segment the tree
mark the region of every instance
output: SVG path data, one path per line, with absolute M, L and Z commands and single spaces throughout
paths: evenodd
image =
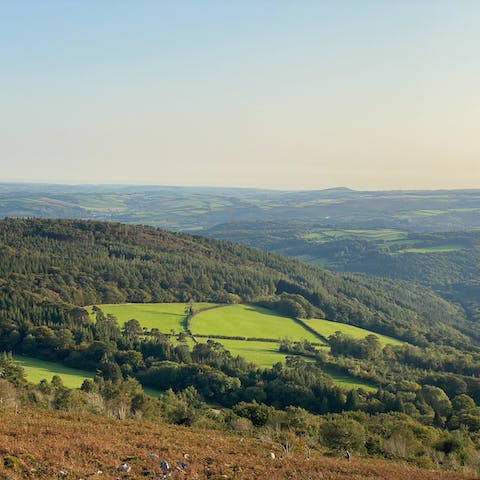
M 419 393 L 419 397 L 428 405 L 434 410 L 434 412 L 443 417 L 447 416 L 451 411 L 452 405 L 448 397 L 445 393 L 441 388 L 429 385 L 424 385 Z
M 320 437 L 323 444 L 334 450 L 363 450 L 365 446 L 365 429 L 362 424 L 351 418 L 340 416 L 328 420 L 320 425 Z
M 327 420 L 320 425 L 320 437 L 323 444 L 335 450 L 363 450 L 365 446 L 365 428 L 357 421 L 347 417 L 342 416 L 338 416 Z

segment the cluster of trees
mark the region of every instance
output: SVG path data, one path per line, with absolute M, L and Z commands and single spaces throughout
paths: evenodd
M 106 380 L 101 376 L 85 380 L 80 389 L 67 389 L 57 375 L 51 381 L 43 380 L 36 385 L 29 384 L 25 379 L 22 369 L 15 364 L 9 355 L 0 355 L 0 409 L 24 405 L 75 412 L 86 412 L 124 419 L 139 418 L 182 425 L 234 430 L 242 433 L 259 435 L 263 439 L 282 448 L 286 455 L 293 453 L 295 449 L 320 448 L 340 452 L 348 451 L 364 455 L 379 456 L 405 460 L 427 468 L 440 467 L 454 469 L 465 467 L 478 468 L 475 438 L 466 428 L 456 428 L 449 431 L 433 426 L 426 426 L 404 413 L 389 413 L 371 414 L 359 411 L 343 412 L 320 416 L 312 414 L 300 407 L 290 406 L 280 409 L 253 400 L 237 402 L 231 409 L 211 410 L 193 385 L 176 392 L 170 388 L 157 398 L 146 395 L 137 381 L 131 378 L 116 381 Z M 450 417 L 453 423 L 458 416 L 468 416 L 470 411 L 476 408 L 469 397 L 462 395 L 450 404 L 432 387 L 424 387 L 420 395 L 431 404 L 435 403 L 446 412 L 450 408 L 454 414 Z
M 374 360 L 382 355 L 382 348 L 378 337 L 373 334 L 369 334 L 364 338 L 360 339 L 356 339 L 339 331 L 328 337 L 331 353 L 336 356 L 340 355 L 351 356 L 362 359 Z

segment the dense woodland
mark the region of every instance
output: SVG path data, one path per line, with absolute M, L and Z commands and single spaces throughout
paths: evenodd
M 6 219 L 0 223 L 0 351 L 21 353 L 96 372 L 95 380 L 86 380 L 80 391 L 66 389 L 58 379 L 34 387 L 28 386 L 8 355 L 1 358 L 0 376 L 14 387 L 9 396 L 31 404 L 56 408 L 103 413 L 124 418 L 136 416 L 188 425 L 206 423 L 217 428 L 249 429 L 276 426 L 324 447 L 402 458 L 429 466 L 436 462 L 454 468 L 471 461 L 477 449 L 480 424 L 480 349 L 462 326 L 469 325 L 461 310 L 430 291 L 404 283 L 347 274 L 336 274 L 264 252 L 247 249 L 234 244 L 142 227 L 89 221 Z M 97 308 L 94 322 L 83 307 L 94 303 L 187 301 L 256 302 L 295 316 L 323 316 L 408 340 L 409 345 L 382 348 L 374 335 L 360 341 L 338 333 L 329 338 L 330 354 L 305 342 L 282 342 L 280 348 L 291 355 L 286 362 L 265 370 L 232 355 L 214 340 L 189 348 L 182 338 L 172 338 L 155 331 L 144 332 L 135 318 L 120 327 L 116 319 Z M 333 367 L 370 381 L 376 391 L 344 390 L 334 385 L 327 372 Z M 144 395 L 139 384 L 166 392 L 158 401 Z M 221 416 L 211 415 L 211 404 L 223 407 Z M 315 360 L 306 362 L 301 356 Z

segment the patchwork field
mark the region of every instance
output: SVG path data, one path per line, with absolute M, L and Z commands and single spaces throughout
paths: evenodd
M 87 378 L 93 378 L 94 373 L 88 371 L 70 368 L 58 363 L 41 360 L 26 356 L 20 355 L 14 355 L 14 359 L 16 363 L 23 367 L 27 380 L 32 383 L 36 384 L 43 380 L 51 381 L 53 376 L 57 375 L 61 378 L 64 385 L 69 388 L 80 388 L 83 382 Z M 145 393 L 151 396 L 158 397 L 161 393 L 154 389 L 148 388 L 144 388 Z
M 144 304 L 108 304 L 96 305 L 106 314 L 112 314 L 117 318 L 120 325 L 131 319 L 137 319 L 143 327 L 149 330 L 153 328 L 157 328 L 163 333 L 171 333 L 172 329 L 176 334 L 184 330 L 185 310 L 188 304 L 184 303 L 146 303 Z M 194 310 L 215 306 L 215 304 L 207 303 L 194 303 Z M 87 308 L 93 319 L 95 316 L 91 307 Z
M 196 339 L 200 342 L 207 342 L 209 335 L 215 341 L 220 343 L 234 355 L 239 355 L 263 368 L 268 368 L 278 362 L 284 362 L 286 355 L 278 351 L 279 342 L 251 341 L 232 339 L 220 339 L 216 336 L 274 339 L 279 340 L 286 338 L 296 341 L 304 339 L 318 344 L 322 342 L 327 349 L 328 345 L 293 319 L 277 314 L 270 310 L 252 305 L 241 304 L 220 306 L 210 303 L 195 303 L 194 308 L 198 313 L 192 317 L 190 327 L 193 334 L 203 336 Z M 108 304 L 98 305 L 104 313 L 116 316 L 120 325 L 133 318 L 137 319 L 144 328 L 149 329 L 156 328 L 165 333 L 185 331 L 186 303 L 163 303 L 159 304 Z M 347 325 L 323 320 L 306 321 L 306 323 L 326 338 L 341 327 L 357 338 L 363 338 L 371 332 Z M 328 372 L 339 386 L 347 388 L 360 388 L 372 389 L 371 385 L 339 372 L 332 370 Z M 381 336 L 382 343 L 402 343 L 396 340 Z M 193 348 L 193 338 L 187 337 L 188 346 Z M 318 322 L 322 322 L 322 329 L 316 330 Z M 89 313 L 93 316 L 92 308 L 88 307 Z M 312 326 L 309 322 L 317 322 Z
M 14 355 L 14 360 L 24 368 L 27 380 L 35 384 L 44 379 L 50 381 L 54 375 L 58 375 L 62 380 L 65 386 L 72 388 L 79 388 L 86 378 L 91 378 L 95 375 L 91 372 L 66 367 L 58 363 L 45 361 L 21 355 Z
M 307 320 L 303 320 L 307 325 L 326 338 L 338 331 L 358 339 L 363 339 L 368 335 L 373 334 L 378 337 L 382 347 L 389 344 L 392 345 L 403 345 L 405 342 L 361 328 L 354 326 L 337 322 L 330 321 L 322 319 L 311 319 Z
M 241 336 L 249 338 L 260 338 L 279 339 L 288 338 L 292 340 L 298 340 L 305 339 L 317 343 L 321 341 L 317 337 L 290 318 L 279 315 L 267 309 L 251 305 L 238 304 L 236 305 L 230 305 L 201 312 L 196 315 L 192 318 L 191 327 L 192 333 L 204 335 Z

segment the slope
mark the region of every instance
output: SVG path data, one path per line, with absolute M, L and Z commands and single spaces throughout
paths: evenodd
M 478 477 L 474 474 L 433 471 L 380 460 L 355 458 L 350 464 L 342 458 L 328 458 L 313 450 L 305 449 L 300 445 L 287 456 L 283 453 L 280 445 L 268 441 L 211 430 L 193 429 L 163 424 L 154 424 L 136 420 L 120 421 L 89 415 L 61 413 L 37 409 L 29 409 L 17 411 L 1 410 L 4 421 L 0 422 L 0 475 L 13 479 L 32 478 L 43 480 L 60 477 L 63 471 L 68 478 L 85 478 L 98 475 L 106 479 L 118 478 L 117 466 L 125 461 L 132 469 L 127 478 L 160 478 L 159 460 L 166 459 L 172 467 L 188 453 L 186 472 L 187 478 L 207 479 L 226 478 L 240 480 L 256 478 L 283 479 L 288 478 L 344 480 L 382 479 L 395 480 L 470 480 Z M 269 451 L 276 453 L 276 459 L 265 458 Z M 152 452 L 159 457 L 148 458 Z
M 432 341 L 467 346 L 469 340 L 455 328 L 466 321 L 458 309 L 426 289 L 412 287 L 408 284 L 347 274 L 335 274 L 269 253 L 248 249 L 235 244 L 137 226 L 86 221 L 26 219 L 4 219 L 0 224 L 0 317 L 2 325 L 18 325 L 27 320 L 35 325 L 56 324 L 88 326 L 91 322 L 86 311 L 80 306 L 104 303 L 185 302 L 193 301 L 228 303 L 240 300 L 251 301 L 282 294 L 293 296 L 288 300 L 296 303 L 295 295 L 303 297 L 316 313 L 329 319 L 351 324 L 419 344 Z

